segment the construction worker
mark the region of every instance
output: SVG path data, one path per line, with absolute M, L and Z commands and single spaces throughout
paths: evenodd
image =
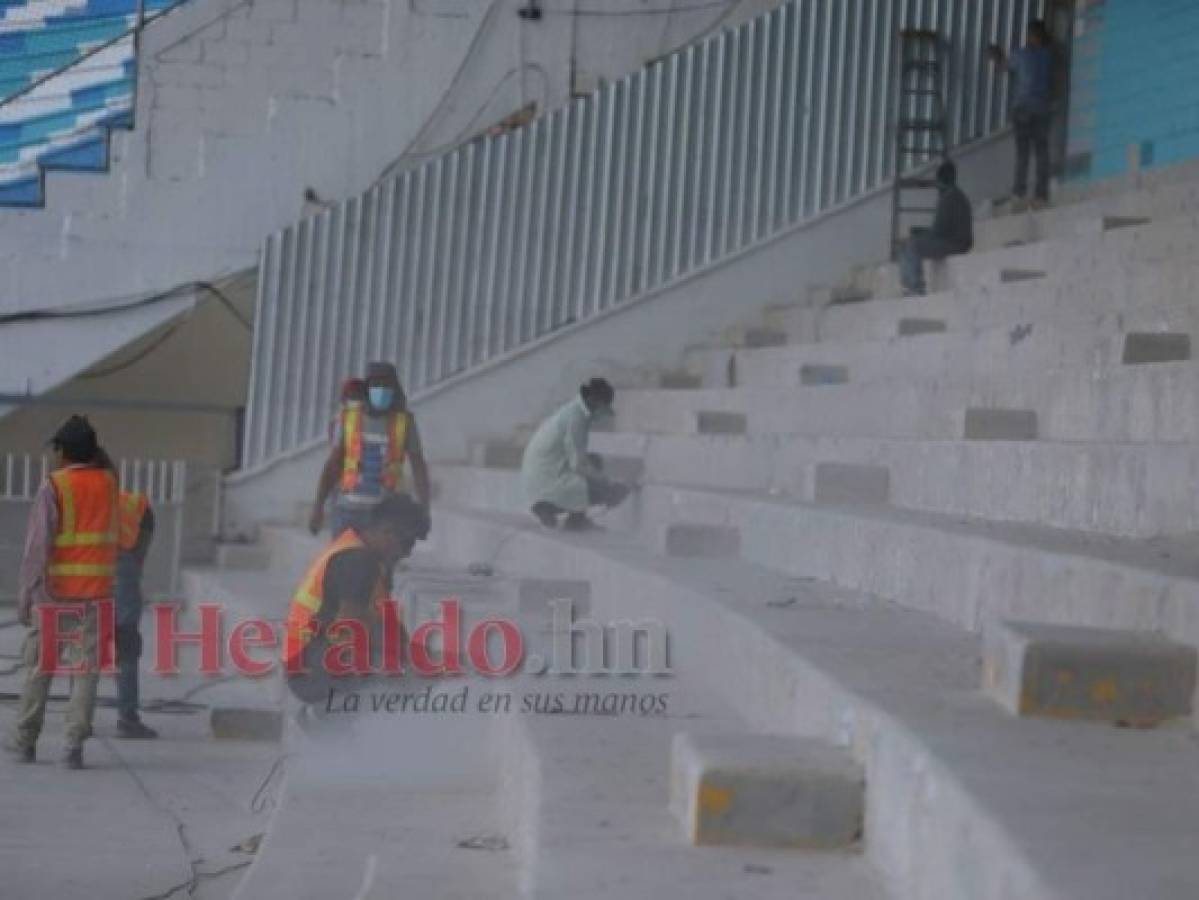
M 391 573 L 397 563 L 410 555 L 416 542 L 427 537 L 430 522 L 426 508 L 406 495 L 391 494 L 372 506 L 367 521 L 348 528 L 317 556 L 304 576 L 292 598 L 287 620 L 284 660 L 288 684 L 293 693 L 307 704 L 326 699 L 333 677 L 323 666 L 328 626 L 337 619 L 357 619 L 371 628 L 377 623 L 378 601 L 389 596 Z
M 9 745 L 21 762 L 34 762 L 57 657 L 82 671 L 73 675 L 67 718 L 65 764 L 70 769 L 83 768 L 82 745 L 91 734 L 102 642 L 112 638 L 100 634 L 101 604 L 113 602 L 118 550 L 118 490 L 116 478 L 101 461 L 97 434 L 85 417 L 73 416 L 60 427 L 51 440 L 57 466 L 36 494 L 31 511 L 21 572 L 18 608 L 20 622 L 29 629 L 22 651 L 26 671 L 15 735 Z M 34 609 L 54 607 L 59 642 L 43 646 L 42 618 Z
M 588 507 L 595 505 L 614 507 L 627 498 L 630 487 L 604 476 L 599 456 L 587 452 L 591 423 L 597 416 L 611 416 L 615 390 L 604 378 L 594 378 L 580 387 L 577 395 L 561 407 L 538 427 L 525 449 L 522 461 L 522 482 L 534 516 L 547 528 L 557 528 L 559 515 L 566 513 L 563 529 L 577 532 L 598 528 L 587 516 Z
M 1057 61 L 1050 33 L 1044 20 L 1033 20 L 1027 27 L 1024 47 L 1012 51 L 1010 57 L 997 43 L 988 46 L 988 59 L 1009 72 L 1013 78 L 1011 115 L 1016 144 L 1015 172 L 1013 188 L 1012 212 L 1022 212 L 1027 208 L 1028 176 L 1030 150 L 1035 159 L 1035 180 L 1031 205 L 1034 210 L 1043 208 L 1049 201 L 1050 138 L 1055 72 Z
M 335 535 L 347 528 L 368 523 L 371 509 L 386 496 L 407 492 L 402 469 L 406 460 L 411 464 L 415 499 L 427 509 L 430 497 L 428 472 L 414 416 L 410 412 L 394 366 L 383 361 L 369 364 L 366 376 L 366 404 L 345 403 L 335 441 L 321 473 L 309 525 L 311 532 L 317 535 L 323 526 L 325 505 L 335 486 L 339 492 L 336 503 Z
M 117 562 L 115 639 L 116 647 L 118 708 L 117 737 L 125 739 L 155 739 L 158 733 L 141 721 L 139 711 L 139 661 L 142 651 L 140 624 L 143 605 L 142 580 L 145 561 L 154 534 L 155 520 L 147 496 L 140 492 L 122 491 L 119 496 L 119 550 Z

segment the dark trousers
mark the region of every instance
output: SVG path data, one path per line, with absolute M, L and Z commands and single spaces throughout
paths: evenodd
M 139 663 L 143 645 L 140 628 L 143 601 L 140 590 L 130 590 L 126 588 L 117 590 L 115 633 L 117 673 L 116 678 L 118 715 L 122 720 L 133 721 L 139 719 Z
M 924 229 L 914 229 L 902 250 L 899 262 L 902 282 L 904 289 L 922 294 L 925 290 L 925 283 L 923 271 L 923 260 L 928 259 L 938 260 L 960 252 L 956 247 L 946 240 L 934 236 Z
M 1040 200 L 1047 200 L 1049 195 L 1049 142 L 1051 119 L 1050 114 L 1034 114 L 1017 111 L 1013 117 L 1016 145 L 1016 157 L 1013 193 L 1016 197 L 1026 197 L 1028 188 L 1028 175 L 1030 151 L 1035 157 L 1035 177 L 1034 196 Z

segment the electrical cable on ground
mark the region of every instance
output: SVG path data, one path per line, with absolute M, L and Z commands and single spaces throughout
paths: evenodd
M 283 771 L 286 761 L 293 755 L 289 753 L 283 753 L 275 759 L 266 776 L 252 795 L 249 806 L 250 812 L 256 814 L 263 812 L 269 806 L 273 807 L 276 799 L 266 792 L 277 774 Z

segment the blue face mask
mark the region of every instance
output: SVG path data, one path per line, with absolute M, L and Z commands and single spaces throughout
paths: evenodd
M 368 390 L 368 396 L 370 404 L 375 410 L 383 410 L 390 409 L 392 405 L 394 397 L 394 391 L 391 387 L 381 386 L 371 386 Z

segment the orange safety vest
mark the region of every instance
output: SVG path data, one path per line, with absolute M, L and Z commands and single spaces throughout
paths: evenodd
M 51 473 L 50 480 L 55 496 L 59 522 L 47 571 L 49 591 L 55 598 L 85 600 L 113 597 L 118 541 L 118 489 L 115 477 L 105 468 L 70 466 Z
M 124 551 L 131 551 L 136 545 L 140 534 L 142 523 L 149 506 L 149 501 L 145 494 L 138 492 L 121 491 L 119 498 L 119 550 Z
M 291 600 L 286 626 L 285 662 L 293 662 L 317 633 L 316 620 L 324 604 L 324 583 L 326 571 L 331 560 L 340 553 L 365 546 L 363 541 L 353 529 L 347 529 L 315 559 L 305 575 Z M 372 601 L 377 601 L 386 597 L 387 587 L 381 571 Z
M 340 488 L 343 493 L 353 493 L 360 483 L 363 446 L 363 405 L 359 403 L 347 403 L 342 413 L 343 467 Z M 387 491 L 398 492 L 402 481 L 410 414 L 406 412 L 390 413 L 389 441 L 382 477 L 383 486 Z

